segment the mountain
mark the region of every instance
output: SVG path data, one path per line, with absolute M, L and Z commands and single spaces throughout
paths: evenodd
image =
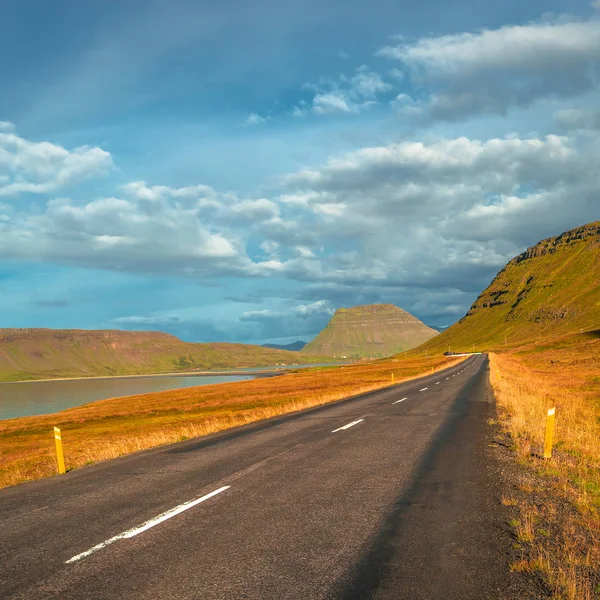
M 298 340 L 294 342 L 289 344 L 263 344 L 262 347 L 281 350 L 295 351 L 296 352 L 300 351 L 306 346 L 306 342 Z
M 392 355 L 412 348 L 437 335 L 436 331 L 426 326 L 418 319 L 407 312 L 391 304 L 375 304 L 369 305 L 338 309 L 329 323 L 314 340 L 306 345 L 302 352 L 340 357 L 357 358 L 363 357 L 376 358 Z
M 585 331 L 600 331 L 600 222 L 595 222 L 541 241 L 513 259 L 500 271 L 486 290 L 481 293 L 464 318 L 422 347 L 457 351 L 483 350 L 536 341 L 544 338 Z
M 50 378 L 123 375 L 265 366 L 281 363 L 290 364 L 298 362 L 298 353 L 242 344 L 220 343 L 186 343 L 169 334 L 157 332 L 102 331 L 34 329 L 0 329 L 0 381 L 28 380 Z M 304 356 L 303 361 L 312 362 L 316 357 Z

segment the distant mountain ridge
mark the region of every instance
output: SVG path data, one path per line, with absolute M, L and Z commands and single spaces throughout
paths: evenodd
M 172 335 L 159 332 L 141 332 L 108 330 L 0 329 L 0 381 L 8 381 L 74 377 L 126 375 L 265 366 L 284 363 L 291 364 L 298 362 L 298 353 L 250 345 L 226 343 L 191 343 L 185 342 Z M 311 362 L 316 359 L 311 356 L 305 356 L 302 361 Z
M 375 304 L 338 309 L 329 323 L 314 340 L 306 345 L 302 352 L 340 357 L 355 358 L 379 358 L 392 355 L 415 347 L 436 335 L 438 332 L 427 326 L 417 318 L 393 304 Z
M 297 340 L 289 344 L 263 344 L 262 347 L 274 349 L 285 350 L 297 352 L 301 351 L 305 347 L 307 343 L 301 340 Z
M 541 241 L 509 261 L 477 299 L 463 318 L 423 347 L 457 351 L 502 348 L 508 345 L 541 340 L 548 337 L 587 331 L 600 331 L 600 222 L 594 222 Z

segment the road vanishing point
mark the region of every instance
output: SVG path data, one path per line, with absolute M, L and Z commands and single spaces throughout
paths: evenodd
M 0 597 L 4 599 L 199 599 L 299 599 L 466 599 L 501 598 L 507 567 L 490 504 L 490 492 L 496 484 L 484 457 L 488 444 L 484 428 L 494 409 L 489 391 L 487 357 L 480 354 L 441 372 L 346 400 L 83 468 L 60 476 L 0 490 Z

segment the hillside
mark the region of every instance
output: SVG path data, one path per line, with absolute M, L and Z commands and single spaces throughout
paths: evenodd
M 34 329 L 0 329 L 0 381 L 8 381 L 53 378 L 141 374 L 273 365 L 279 363 L 291 364 L 298 362 L 298 353 L 249 345 L 225 343 L 186 343 L 169 334 L 156 332 L 97 331 Z M 303 362 L 312 362 L 313 357 L 303 356 Z
M 372 358 L 380 358 L 410 349 L 435 336 L 437 332 L 423 324 L 420 320 L 403 310 L 391 304 L 375 304 L 337 310 L 330 322 L 313 341 L 306 345 L 302 352 L 340 357 L 357 358 L 365 357 Z
M 510 261 L 498 274 L 486 290 L 481 293 L 464 318 L 431 341 L 424 345 L 422 349 L 439 349 L 457 351 L 500 349 L 572 333 L 600 330 L 600 222 L 595 222 L 541 241 Z
M 263 344 L 262 347 L 275 349 L 292 351 L 297 352 L 301 351 L 306 345 L 306 342 L 298 340 L 289 344 Z

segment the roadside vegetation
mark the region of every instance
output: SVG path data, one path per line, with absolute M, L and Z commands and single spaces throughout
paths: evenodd
M 58 426 L 62 430 L 67 470 L 141 450 L 200 436 L 271 417 L 331 402 L 391 385 L 392 372 L 396 383 L 427 374 L 460 362 L 457 358 L 433 356 L 429 358 L 398 358 L 330 369 L 312 369 L 278 376 L 233 383 L 181 389 L 95 402 L 54 414 L 0 421 L 0 487 L 54 475 L 56 471 L 52 426 Z
M 530 475 L 520 486 L 519 517 L 513 524 L 518 542 L 523 547 L 523 559 L 510 566 L 514 570 L 540 573 L 552 589 L 555 598 L 582 599 L 600 598 L 600 330 L 563 337 L 549 343 L 528 345 L 516 351 L 491 354 L 491 380 L 496 396 L 501 423 L 510 435 L 519 461 Z M 548 408 L 556 407 L 556 426 L 553 458 L 546 460 L 542 459 L 546 416 Z M 516 502 L 509 496 L 505 496 L 502 503 Z
M 510 436 L 517 456 L 524 469 L 524 478 L 513 496 L 507 492 L 502 501 L 505 506 L 519 505 L 519 516 L 513 524 L 517 543 L 523 552 L 522 559 L 512 566 L 513 570 L 536 572 L 543 577 L 556 598 L 587 600 L 600 597 L 600 229 L 600 222 L 594 222 L 542 241 L 510 261 L 479 296 L 465 317 L 438 336 L 409 353 L 416 356 L 443 351 L 491 351 L 491 379 L 497 400 L 501 425 Z M 547 409 L 556 407 L 555 453 L 551 460 L 541 458 Z

